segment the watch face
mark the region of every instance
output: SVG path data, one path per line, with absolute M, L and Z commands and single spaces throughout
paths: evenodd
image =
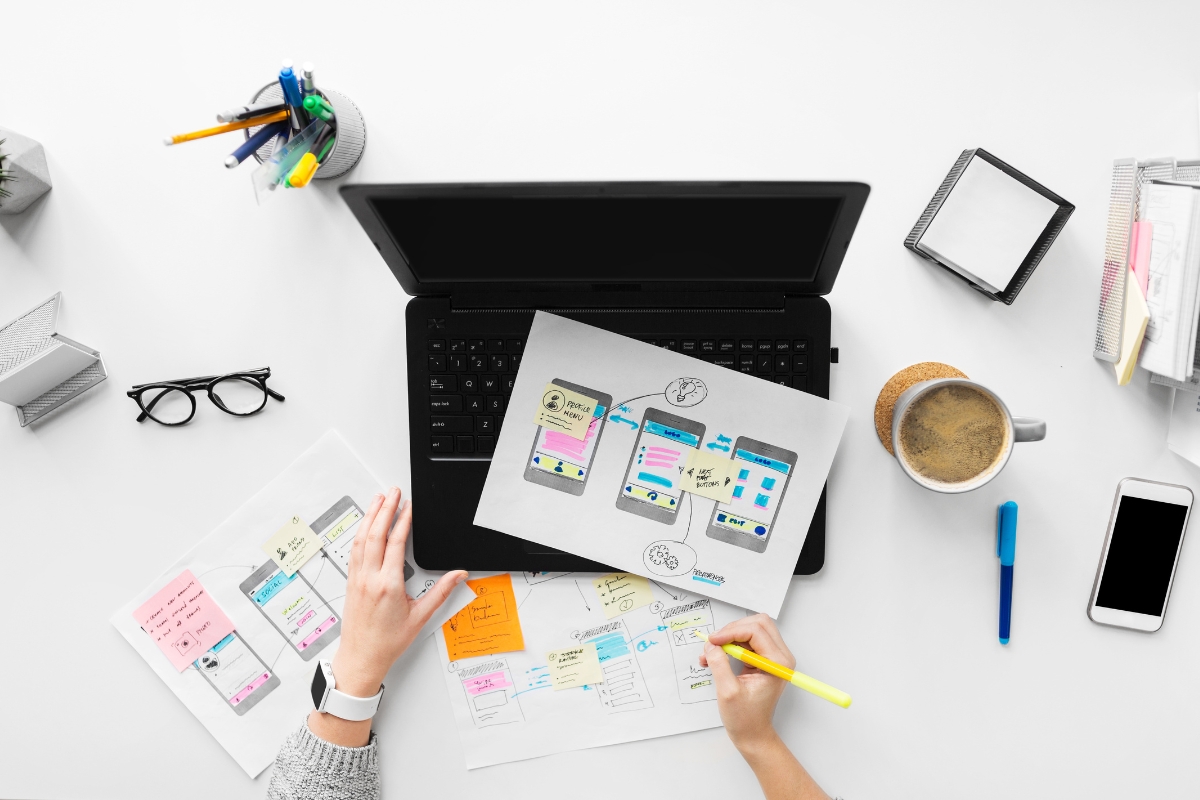
M 327 683 L 322 664 L 318 663 L 311 688 L 313 702 L 315 708 L 320 709 L 326 693 Z

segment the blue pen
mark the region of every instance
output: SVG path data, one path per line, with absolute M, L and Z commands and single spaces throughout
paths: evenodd
M 1009 501 L 999 506 L 997 522 L 997 555 L 1000 561 L 999 641 L 1006 646 L 1010 640 L 1012 598 L 1018 506 L 1015 502 Z
M 255 134 L 250 137 L 230 155 L 226 157 L 224 165 L 228 168 L 234 168 L 265 144 L 273 137 L 282 134 L 286 134 L 289 124 L 286 120 L 262 126 Z
M 308 124 L 308 117 L 303 108 L 303 100 L 299 85 L 290 60 L 285 60 L 279 74 L 279 81 L 285 100 L 291 110 L 291 125 L 293 132 L 299 132 Z

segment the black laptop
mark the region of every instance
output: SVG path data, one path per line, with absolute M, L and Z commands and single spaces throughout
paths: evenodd
M 602 570 L 607 566 L 472 524 L 535 310 L 540 309 L 822 397 L 828 397 L 831 358 L 829 305 L 822 296 L 831 290 L 870 190 L 866 184 L 799 182 L 344 185 L 341 194 L 411 300 L 406 313 L 414 555 L 424 569 L 535 571 Z M 824 564 L 826 500 L 823 493 L 794 572 L 813 574 Z

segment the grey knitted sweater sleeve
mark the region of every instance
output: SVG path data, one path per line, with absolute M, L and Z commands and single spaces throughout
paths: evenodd
M 374 731 L 367 746 L 354 748 L 339 746 L 324 741 L 310 732 L 306 721 L 288 737 L 277 756 L 268 792 L 268 800 L 376 800 L 380 793 L 376 737 Z

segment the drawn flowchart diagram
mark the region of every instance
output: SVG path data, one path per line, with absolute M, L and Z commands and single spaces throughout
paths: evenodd
M 618 601 L 612 618 L 606 618 L 603 595 L 611 590 L 624 597 L 624 582 L 612 575 L 561 572 L 555 573 L 514 573 L 510 577 L 523 635 L 523 650 L 451 660 L 445 636 L 435 636 L 456 721 L 469 769 L 553 753 L 696 730 L 720 725 L 710 674 L 702 670 L 689 681 L 688 658 L 700 669 L 692 630 L 712 631 L 745 615 L 745 610 L 650 584 L 651 602 L 622 612 Z M 595 649 L 602 680 L 571 688 L 555 688 L 547 656 L 582 646 Z

